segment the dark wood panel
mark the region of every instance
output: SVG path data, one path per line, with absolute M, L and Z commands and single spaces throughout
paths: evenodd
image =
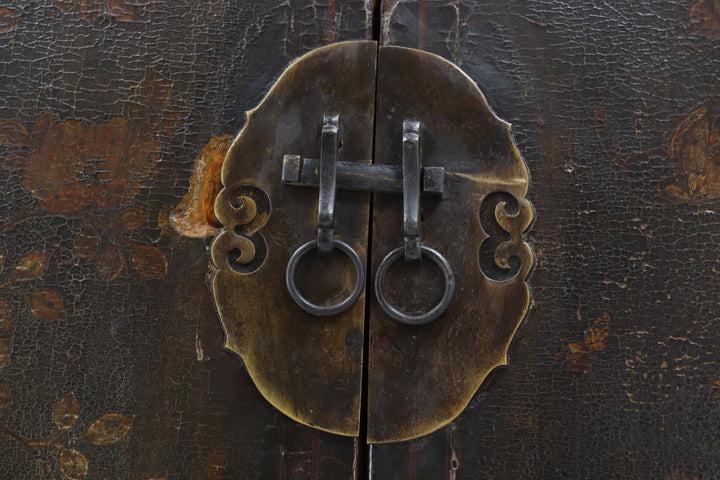
M 2 208 L 0 215 L 2 268 L 0 284 L 0 478 L 176 479 L 225 478 L 355 478 L 357 442 L 301 426 L 280 414 L 259 395 L 237 355 L 222 349 L 223 335 L 208 288 L 209 239 L 188 238 L 177 233 L 203 235 L 196 229 L 184 228 L 172 211 L 189 188 L 195 157 L 208 145 L 201 158 L 216 159 L 245 121 L 244 112 L 256 105 L 290 61 L 313 48 L 337 41 L 368 38 L 371 34 L 371 5 L 361 0 L 344 2 L 182 1 L 10 0 L 0 8 L 0 140 Z
M 384 43 L 425 49 L 453 61 L 477 81 L 497 115 L 513 124 L 514 138 L 530 169 L 530 195 L 537 217 L 528 237 L 538 259 L 530 281 L 533 304 L 510 350 L 509 365 L 496 371 L 452 425 L 419 441 L 371 447 L 372 478 L 464 478 L 638 478 L 681 479 L 714 478 L 720 474 L 720 456 L 717 450 L 719 309 L 717 294 L 718 223 L 717 128 L 718 15 L 709 2 L 577 2 L 570 4 L 540 0 L 502 2 L 386 1 L 382 29 Z

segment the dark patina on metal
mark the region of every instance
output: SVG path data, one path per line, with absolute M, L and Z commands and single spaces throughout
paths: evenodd
M 338 44 L 311 52 L 290 65 L 257 108 L 248 113 L 248 122 L 229 150 L 222 169 L 223 189 L 216 200 L 215 213 L 226 229 L 213 243 L 213 261 L 219 269 L 213 280 L 214 299 L 226 334 L 225 347 L 241 356 L 258 389 L 273 405 L 296 421 L 335 433 L 354 436 L 359 434 L 365 314 L 364 279 L 368 239 L 369 193 L 330 189 L 323 193 L 322 224 L 318 225 L 318 190 L 282 184 L 283 156 L 295 152 L 317 159 L 325 153 L 342 161 L 369 162 L 372 157 L 372 148 L 377 44 L 363 41 Z M 232 204 L 235 191 L 267 196 L 270 208 L 264 225 L 249 235 L 244 214 Z M 294 252 L 301 254 L 294 268 L 297 288 L 309 304 L 328 309 L 349 296 L 357 299 L 348 308 L 331 316 L 320 317 L 301 309 L 286 288 L 286 272 Z M 263 263 L 249 273 L 232 266 L 232 252 L 241 252 L 234 263 L 257 261 L 243 256 L 252 243 L 267 245 Z M 320 243 L 332 250 L 324 259 L 311 244 L 306 254 L 301 246 L 317 236 L 320 225 Z M 322 122 L 325 115 L 338 115 L 336 142 L 331 131 L 321 141 L 327 122 Z M 334 246 L 347 245 L 345 252 L 356 252 L 355 265 Z M 360 284 L 360 293 L 353 293 L 354 286 Z
M 226 347 L 241 355 L 260 391 L 277 408 L 300 422 L 342 435 L 359 435 L 360 403 L 367 402 L 367 442 L 375 443 L 410 439 L 430 432 L 455 419 L 493 368 L 506 363 L 507 348 L 529 305 L 529 290 L 524 280 L 533 264 L 533 253 L 523 238 L 534 214 L 525 197 L 528 189 L 528 170 L 513 143 L 509 125 L 495 117 L 477 86 L 458 68 L 435 55 L 399 47 L 379 47 L 373 42 L 348 42 L 312 51 L 289 67 L 257 109 L 248 114 L 248 123 L 231 147 L 222 170 L 223 188 L 214 207 L 226 230 L 213 243 L 213 261 L 219 269 L 213 284 L 215 299 L 227 336 Z M 365 265 L 375 293 L 365 300 Z M 369 358 L 363 360 L 364 328 L 369 328 Z M 361 397 L 361 378 L 367 368 L 368 390 Z M 261 211 L 263 223 L 251 228 Z
M 459 68 L 438 56 L 402 47 L 379 47 L 378 58 L 374 164 L 399 166 L 407 156 L 408 141 L 403 141 L 403 122 L 410 119 L 422 123 L 418 144 L 423 164 L 445 168 L 442 198 L 423 197 L 421 208 L 422 244 L 442 254 L 452 271 L 455 292 L 442 315 L 424 325 L 406 325 L 396 322 L 374 299 L 369 308 L 368 409 L 368 441 L 372 443 L 411 439 L 431 432 L 458 417 L 492 369 L 506 363 L 507 349 L 528 308 L 530 296 L 525 279 L 533 264 L 533 253 L 523 238 L 534 214 L 526 198 L 529 181 L 527 168 L 512 140 L 510 125 L 495 116 L 475 83 Z M 431 261 L 394 262 L 385 273 L 378 261 L 404 246 L 402 231 L 403 219 L 408 219 L 406 204 L 391 194 L 374 194 L 371 248 L 371 274 L 384 273 L 386 300 L 407 316 L 423 315 L 442 302 L 449 282 L 448 273 Z M 491 215 L 497 230 L 486 229 L 481 220 L 484 200 L 503 191 L 502 202 L 493 204 Z M 489 277 L 479 255 L 488 250 L 494 269 L 512 268 L 512 274 L 497 280 Z

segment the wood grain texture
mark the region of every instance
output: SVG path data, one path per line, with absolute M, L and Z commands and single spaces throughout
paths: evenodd
M 0 478 L 58 479 L 353 478 L 356 474 L 356 441 L 302 427 L 276 411 L 257 391 L 238 357 L 222 348 L 224 340 L 208 287 L 208 242 L 179 236 L 166 219 L 189 188 L 194 159 L 214 137 L 237 133 L 245 122 L 245 111 L 256 106 L 288 63 L 305 52 L 335 41 L 367 39 L 371 31 L 367 2 L 288 1 L 123 1 L 9 0 L 0 10 L 0 142 L 2 207 L 0 221 Z M 64 168 L 55 178 L 38 166 L 43 160 L 47 169 Z
M 496 371 L 459 418 L 443 430 L 418 441 L 371 447 L 372 478 L 392 479 L 641 478 L 676 479 L 712 478 L 720 475 L 720 457 L 717 448 L 718 401 L 719 287 L 717 198 L 690 192 L 690 185 L 710 185 L 714 167 L 709 166 L 701 181 L 688 182 L 688 171 L 701 175 L 704 159 L 715 155 L 697 145 L 713 145 L 716 117 L 698 109 L 714 103 L 720 54 L 714 27 L 718 22 L 707 2 L 560 3 L 541 0 L 498 2 L 452 1 L 385 2 L 382 30 L 385 44 L 424 48 L 456 63 L 477 81 L 497 115 L 513 124 L 514 137 L 531 173 L 530 199 L 537 213 L 528 241 L 537 253 L 537 264 L 529 279 L 534 303 L 510 350 L 508 366 Z M 694 150 L 677 147 L 677 139 L 690 128 L 697 132 Z M 667 184 L 677 185 L 686 195 L 668 195 Z M 707 123 L 689 126 L 701 117 Z

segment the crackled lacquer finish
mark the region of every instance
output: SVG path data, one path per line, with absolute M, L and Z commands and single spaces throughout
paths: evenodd
M 313 49 L 344 40 L 364 40 L 371 36 L 371 6 L 364 0 L 345 1 L 185 0 L 9 0 L 0 2 L 0 352 L 0 478 L 52 480 L 119 480 L 284 478 L 345 479 L 358 478 L 358 446 L 355 438 L 341 437 L 304 426 L 275 410 L 259 393 L 238 355 L 223 348 L 224 336 L 211 296 L 208 246 L 219 225 L 207 200 L 217 195 L 219 162 L 245 122 L 245 111 L 256 106 L 290 62 Z M 215 177 L 212 188 L 201 180 Z
M 461 414 L 445 428 L 418 440 L 370 446 L 371 479 L 590 479 L 603 478 L 681 480 L 711 479 L 720 476 L 720 452 L 717 448 L 720 419 L 720 343 L 718 177 L 718 91 L 720 12 L 713 0 L 623 2 L 518 0 L 504 2 L 424 0 L 383 2 L 382 44 L 425 49 L 457 64 L 477 82 L 496 114 L 513 125 L 513 136 L 531 175 L 528 197 L 537 214 L 526 239 L 536 253 L 536 264 L 527 281 L 532 291 L 532 305 L 508 350 L 508 367 L 496 368 Z
M 480 90 L 464 72 L 441 57 L 402 47 L 380 47 L 378 57 L 377 110 L 375 163 L 401 165 L 403 120 L 417 120 L 421 123 L 420 144 L 422 165 L 446 169 L 442 198 L 424 197 L 421 202 L 422 244 L 439 252 L 449 261 L 456 281 L 455 294 L 446 312 L 439 319 L 426 325 L 401 325 L 387 316 L 376 301 L 371 304 L 369 326 L 368 409 L 368 442 L 396 441 L 421 436 L 446 424 L 461 412 L 490 371 L 506 362 L 507 347 L 529 306 L 529 290 L 524 280 L 533 264 L 533 254 L 522 238 L 534 215 L 525 197 L 529 181 L 527 169 L 513 142 L 509 125 L 494 116 Z M 434 306 L 444 289 L 442 276 L 428 259 L 418 262 L 398 262 L 389 269 L 386 289 L 392 303 L 402 310 L 415 315 Z M 381 259 L 404 242 L 400 228 L 403 216 L 402 196 L 376 193 L 373 204 L 373 235 L 372 242 L 373 276 Z
M 222 169 L 223 190 L 215 203 L 215 212 L 226 229 L 213 243 L 213 261 L 219 269 L 213 281 L 214 298 L 227 335 L 225 347 L 241 355 L 256 385 L 266 398 L 284 413 L 303 423 L 344 435 L 359 434 L 365 313 L 364 295 L 347 311 L 328 317 L 318 317 L 301 310 L 291 298 L 285 285 L 285 274 L 290 257 L 297 248 L 317 237 L 318 189 L 282 184 L 283 156 L 291 153 L 319 159 L 323 115 L 339 115 L 339 161 L 370 163 L 371 157 L 375 92 L 376 42 L 346 42 L 317 50 L 303 57 L 288 68 L 259 106 L 248 114 L 248 122 L 229 150 Z M 347 296 L 354 283 L 355 271 L 337 250 L 334 256 L 326 259 L 312 253 L 305 256 L 297 271 L 297 284 L 317 303 L 334 303 Z M 335 207 L 335 237 L 350 245 L 365 263 L 368 237 L 369 193 L 338 191 Z M 242 207 L 236 203 L 238 197 L 244 200 Z
M 474 0 L 242 0 L 4 0 L 0 6 L 0 191 L 0 256 L 0 478 L 35 479 L 339 479 L 593 479 L 703 480 L 720 477 L 720 367 L 720 302 L 717 140 L 720 15 L 716 0 L 594 1 L 512 0 L 497 2 Z M 236 136 L 245 122 L 245 111 L 256 106 L 291 60 L 328 43 L 372 38 L 372 3 L 382 3 L 378 28 L 381 43 L 423 49 L 457 64 L 480 86 L 495 114 L 513 125 L 513 136 L 531 175 L 528 197 L 537 213 L 526 239 L 536 252 L 536 265 L 528 277 L 533 304 L 508 350 L 509 366 L 494 370 L 459 417 L 437 432 L 412 441 L 369 446 L 370 474 L 363 467 L 364 442 L 308 428 L 281 414 L 260 395 L 238 355 L 223 348 L 224 338 L 207 283 L 208 239 L 196 239 L 218 227 L 194 227 L 178 203 L 191 187 L 195 160 L 214 156 L 225 135 Z M 72 153 L 80 162 L 58 178 L 79 188 L 69 197 L 85 208 L 81 213 L 60 212 L 44 199 L 54 190 L 37 161 L 65 161 Z M 105 155 L 85 155 L 77 146 L 89 140 Z M 80 123 L 61 143 L 55 132 Z

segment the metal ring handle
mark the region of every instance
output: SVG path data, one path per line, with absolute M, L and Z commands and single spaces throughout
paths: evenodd
M 444 277 L 445 289 L 443 296 L 440 302 L 428 311 L 419 315 L 409 315 L 402 312 L 390 304 L 385 295 L 383 286 L 386 274 L 390 266 L 397 260 L 405 255 L 405 251 L 404 247 L 397 248 L 389 253 L 383 260 L 378 268 L 375 281 L 375 290 L 377 299 L 384 312 L 398 322 L 410 325 L 421 325 L 434 321 L 444 313 L 451 301 L 454 293 L 455 285 L 454 275 L 451 266 L 444 256 L 435 250 L 421 245 L 421 256 L 428 258 L 434 262 L 440 269 Z
M 286 285 L 291 296 L 301 309 L 309 313 L 318 316 L 330 316 L 338 314 L 344 311 L 350 307 L 356 302 L 363 290 L 365 282 L 365 272 L 362 261 L 356 251 L 347 244 L 334 238 L 332 242 L 333 247 L 338 249 L 347 255 L 352 261 L 356 271 L 356 280 L 353 290 L 349 296 L 339 303 L 328 306 L 321 306 L 312 303 L 302 296 L 298 289 L 294 279 L 295 271 L 300 260 L 307 252 L 318 248 L 318 240 L 313 240 L 308 242 L 298 248 L 291 257 L 288 263 L 286 271 Z

